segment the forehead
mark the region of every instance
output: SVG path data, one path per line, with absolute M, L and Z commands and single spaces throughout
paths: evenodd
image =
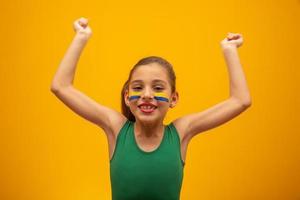
M 136 68 L 132 75 L 130 83 L 137 82 L 163 82 L 167 83 L 168 81 L 168 77 L 166 69 L 163 68 L 163 67 L 156 63 L 150 63 L 152 64 L 142 65 Z

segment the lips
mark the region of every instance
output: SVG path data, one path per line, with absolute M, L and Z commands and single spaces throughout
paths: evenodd
M 139 107 L 146 106 L 155 107 L 156 109 L 157 106 L 151 103 L 142 103 L 137 106 Z
M 158 107 L 153 104 L 149 103 L 143 103 L 137 106 L 139 107 L 139 108 L 142 112 L 147 113 L 151 113 Z

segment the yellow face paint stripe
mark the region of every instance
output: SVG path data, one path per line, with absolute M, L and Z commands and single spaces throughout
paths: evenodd
M 129 94 L 129 96 L 140 96 L 141 94 L 141 92 L 134 91 L 130 91 Z
M 168 95 L 165 93 L 161 92 L 158 92 L 154 93 L 154 96 L 158 96 L 168 98 Z
M 141 94 L 141 92 L 131 91 L 129 93 L 129 100 L 137 99 L 140 98 Z
M 154 98 L 157 100 L 162 101 L 169 102 L 168 95 L 166 93 L 160 92 L 156 92 L 158 93 L 154 93 Z
M 162 101 L 169 102 L 168 95 L 165 93 L 161 92 L 157 92 L 155 93 L 154 94 L 154 98 L 157 100 Z M 129 100 L 132 100 L 140 98 L 141 94 L 141 92 L 131 91 L 129 93 Z

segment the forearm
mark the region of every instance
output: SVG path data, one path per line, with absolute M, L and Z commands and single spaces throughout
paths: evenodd
M 230 87 L 230 96 L 239 100 L 245 105 L 250 105 L 251 103 L 251 99 L 245 75 L 242 67 L 240 62 L 237 48 L 232 46 L 233 47 L 230 47 L 222 48 L 223 53 L 228 70 L 229 75 Z
M 57 89 L 58 87 L 62 87 L 72 85 L 73 83 L 75 73 L 78 61 L 80 57 L 81 53 L 85 46 L 88 40 L 85 36 L 79 33 L 76 33 L 60 64 L 53 79 L 51 87 L 53 89 Z

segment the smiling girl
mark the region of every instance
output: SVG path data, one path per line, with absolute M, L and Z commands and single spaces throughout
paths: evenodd
M 242 35 L 237 33 L 228 33 L 227 37 L 221 41 L 221 46 L 229 73 L 230 83 L 230 94 L 227 99 L 206 110 L 186 115 L 176 119 L 167 125 L 162 124 L 169 109 L 175 107 L 178 100 L 178 93 L 176 89 L 176 77 L 172 65 L 162 57 L 154 56 L 145 57 L 138 61 L 131 70 L 128 79 L 125 83 L 121 92 L 122 108 L 122 114 L 116 111 L 100 104 L 77 89 L 72 85 L 77 63 L 81 53 L 92 34 L 91 29 L 88 25 L 88 19 L 80 18 L 73 23 L 76 34 L 59 67 L 52 81 L 51 90 L 63 103 L 79 115 L 103 129 L 108 139 L 110 164 L 110 174 L 113 200 L 178 200 L 180 197 L 187 147 L 192 138 L 198 134 L 221 125 L 237 116 L 251 106 L 251 99 L 244 74 L 239 59 L 237 48 L 241 46 L 243 42 Z

